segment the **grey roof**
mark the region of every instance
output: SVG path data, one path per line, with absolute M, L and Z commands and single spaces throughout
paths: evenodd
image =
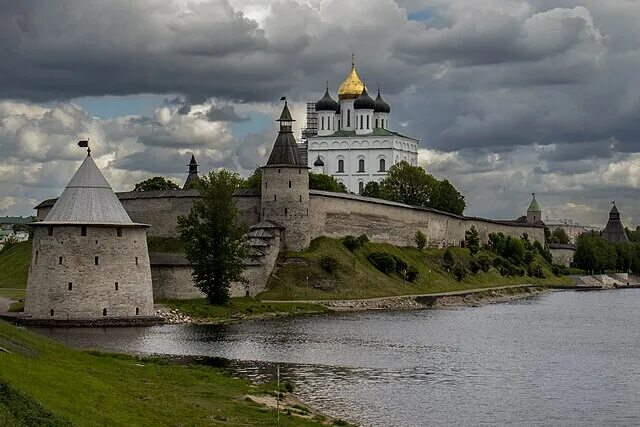
M 273 235 L 264 229 L 260 228 L 251 231 L 245 235 L 245 237 L 250 238 L 269 239 L 274 238 L 274 235 Z
M 86 224 L 133 225 L 132 221 L 91 156 L 87 156 L 47 215 L 42 224 L 50 223 L 61 224 Z
M 376 97 L 375 101 L 375 105 L 374 112 L 389 113 L 390 113 L 390 106 L 381 96 L 380 90 L 378 89 L 377 97 Z
M 614 205 L 610 212 L 608 221 L 603 232 L 602 236 L 607 242 L 612 243 L 617 243 L 622 242 L 629 241 L 628 237 L 625 230 L 620 218 L 620 213 L 614 203 Z
M 532 200 L 527 211 L 528 212 L 541 212 L 541 209 L 535 197 L 535 194 L 533 194 Z
M 375 110 L 375 102 L 373 98 L 369 95 L 365 85 L 362 92 L 359 97 L 355 99 L 354 104 L 354 109 L 366 109 Z
M 250 238 L 246 240 L 248 246 L 255 247 L 265 247 L 269 246 L 269 243 L 261 239 L 255 238 Z
M 338 103 L 330 96 L 328 88 L 327 88 L 323 97 L 318 101 L 315 104 L 316 111 L 331 111 L 335 112 L 338 108 Z

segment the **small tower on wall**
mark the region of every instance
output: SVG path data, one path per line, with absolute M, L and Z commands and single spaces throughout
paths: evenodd
M 614 244 L 621 242 L 625 242 L 629 240 L 623 225 L 621 221 L 621 215 L 615 204 L 614 200 L 613 206 L 609 214 L 609 219 L 603 231 L 602 236 L 607 242 Z
M 542 214 L 541 209 L 537 201 L 534 193 L 532 193 L 532 200 L 528 208 L 527 213 L 527 223 L 534 223 L 542 221 Z
M 184 184 L 182 188 L 186 190 L 192 188 L 193 184 L 199 179 L 198 170 L 198 164 L 196 160 L 194 155 L 192 154 L 191 160 L 188 166 L 188 175 Z
M 302 250 L 308 247 L 310 242 L 309 213 L 309 184 L 308 167 L 301 159 L 295 138 L 292 131 L 293 120 L 285 99 L 285 104 L 279 119 L 280 129 L 267 163 L 262 169 L 261 221 L 269 221 L 284 228 L 283 242 L 285 247 L 290 250 Z
M 86 321 L 106 323 L 154 317 L 154 312 L 150 266 L 146 237 L 146 225 L 132 222 L 129 216 L 92 158 L 89 153 L 43 221 L 34 223 L 32 258 L 29 271 L 25 302 L 25 318 L 44 322 L 69 321 Z

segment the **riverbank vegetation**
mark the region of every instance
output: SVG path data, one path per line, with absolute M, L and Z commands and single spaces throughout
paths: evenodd
M 408 247 L 399 247 L 387 244 L 369 242 L 367 237 L 338 239 L 323 237 L 314 240 L 308 250 L 288 253 L 286 261 L 272 273 L 266 292 L 260 294 L 259 298 L 265 300 L 316 300 L 370 298 L 387 296 L 424 294 L 522 284 L 547 285 L 571 285 L 571 279 L 561 275 L 561 271 L 550 264 L 547 251 L 541 245 L 520 239 L 509 238 L 497 233 L 489 245 L 470 249 L 457 247 L 444 249 Z
M 236 425 L 275 426 L 276 414 L 274 410 L 254 402 L 250 396 L 268 396 L 276 393 L 274 384 L 258 385 L 232 377 L 220 369 L 204 366 L 174 364 L 162 358 L 145 358 L 76 351 L 1 321 L 0 323 L 0 371 L 0 425 L 24 426 L 115 425 L 127 426 L 160 425 L 184 425 L 199 426 Z M 284 426 L 304 426 L 321 425 L 321 417 L 303 418 L 285 410 L 280 413 L 280 423 Z
M 0 288 L 25 288 L 27 283 L 28 273 L 31 257 L 31 241 L 20 242 L 15 243 L 0 250 Z
M 576 252 L 574 256 L 574 262 L 576 266 L 581 269 L 587 274 L 603 274 L 607 272 L 632 272 L 638 274 L 640 273 L 640 232 L 627 230 L 630 241 L 621 242 L 614 244 L 607 242 L 599 233 L 595 232 L 584 233 L 576 238 Z
M 303 315 L 325 313 L 329 311 L 326 307 L 318 304 L 304 303 L 265 303 L 250 297 L 242 297 L 240 298 L 233 298 L 226 304 L 209 304 L 206 299 L 182 300 L 165 300 L 157 302 L 159 305 L 179 310 L 183 314 L 203 323 L 224 323 L 232 321 L 285 316 Z

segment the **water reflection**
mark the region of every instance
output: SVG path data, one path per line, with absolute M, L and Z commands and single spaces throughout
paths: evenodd
M 640 289 L 612 292 L 583 293 L 555 293 L 538 299 L 467 309 L 400 312 L 377 312 L 334 314 L 304 318 L 265 320 L 225 326 L 199 326 L 171 325 L 141 328 L 67 329 L 41 329 L 37 331 L 78 347 L 142 353 L 228 357 L 235 372 L 259 380 L 273 378 L 276 363 L 281 365 L 283 378 L 296 384 L 296 390 L 306 401 L 337 416 L 368 425 L 483 424 L 640 424 L 639 356 Z

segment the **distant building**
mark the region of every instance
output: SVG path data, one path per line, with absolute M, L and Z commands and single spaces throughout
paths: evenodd
M 417 147 L 420 141 L 389 129 L 390 105 L 383 99 L 379 90 L 375 99 L 370 96 L 366 87 L 360 78 L 352 61 L 351 71 L 339 88 L 337 103 L 330 95 L 328 85 L 323 97 L 316 102 L 312 117 L 317 130 L 315 135 L 306 131 L 306 163 L 314 172 L 331 175 L 346 186 L 348 190 L 354 193 L 361 193 L 368 181 L 380 181 L 386 177 L 388 168 L 402 161 L 417 165 L 418 159 Z
M 113 322 L 154 317 L 151 275 L 146 236 L 147 224 L 134 224 L 90 155 L 88 155 L 42 222 L 33 223 L 34 229 L 32 256 L 27 285 L 25 304 L 25 319 L 45 322 L 66 321 Z
M 607 241 L 614 244 L 616 243 L 629 241 L 629 239 L 620 218 L 620 213 L 616 206 L 614 202 L 611 210 L 609 214 L 609 219 L 601 236 Z

